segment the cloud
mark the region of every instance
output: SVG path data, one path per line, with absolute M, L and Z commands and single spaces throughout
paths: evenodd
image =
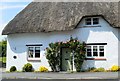
M 10 9 L 17 8 L 23 8 L 27 6 L 25 5 L 0 5 L 0 10 Z

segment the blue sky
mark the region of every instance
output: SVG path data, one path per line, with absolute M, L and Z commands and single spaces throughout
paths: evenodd
M 22 0 L 7 0 L 9 1 L 5 0 L 3 1 L 1 0 L 0 3 L 0 41 L 6 37 L 6 36 L 1 35 L 3 29 L 7 23 L 11 20 L 22 10 L 33 0 L 24 0 L 24 2 L 19 2 Z

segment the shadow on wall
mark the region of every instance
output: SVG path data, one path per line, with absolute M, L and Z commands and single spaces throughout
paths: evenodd
M 26 45 L 21 44 L 20 46 L 19 42 L 14 42 L 19 44 L 14 44 L 13 42 L 9 41 L 10 47 L 10 48 L 12 51 L 13 52 L 18 54 L 22 54 L 22 53 L 26 52 L 27 48 Z
M 85 60 L 82 66 L 82 69 L 85 70 L 90 68 L 95 67 L 95 60 Z

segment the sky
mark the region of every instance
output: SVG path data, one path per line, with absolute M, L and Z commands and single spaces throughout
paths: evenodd
M 20 0 L 0 0 L 0 42 L 1 41 L 5 38 L 7 37 L 4 35 L 5 36 L 1 35 L 2 33 L 2 31 L 4 28 L 8 23 L 9 22 L 22 10 L 31 2 L 33 1 L 31 0 L 22 0 L 24 1 Z

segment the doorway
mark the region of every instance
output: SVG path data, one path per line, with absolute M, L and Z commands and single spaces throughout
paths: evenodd
M 71 50 L 68 48 L 62 48 L 61 52 L 62 50 L 62 56 L 61 63 L 62 61 L 61 65 L 62 63 L 61 70 L 62 71 L 71 71 L 71 59 L 70 54 L 71 56 Z

